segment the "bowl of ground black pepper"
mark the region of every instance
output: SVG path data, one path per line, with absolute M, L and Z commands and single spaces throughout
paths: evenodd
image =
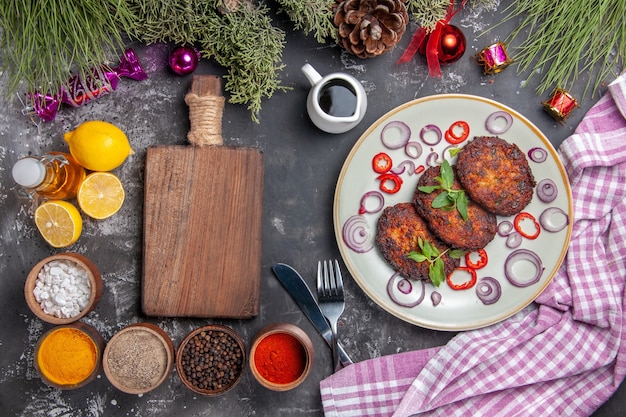
M 275 391 L 286 391 L 296 388 L 305 380 L 311 371 L 314 355 L 313 345 L 307 334 L 301 328 L 289 323 L 275 323 L 265 327 L 258 332 L 253 341 L 250 350 L 249 366 L 254 377 L 262 386 Z
M 50 256 L 40 261 L 32 268 L 25 281 L 24 293 L 27 304 L 33 313 L 41 319 L 51 324 L 60 325 L 76 322 L 95 308 L 101 297 L 103 286 L 101 275 L 96 265 L 83 255 L 70 252 L 66 252 Z
M 174 345 L 168 334 L 156 325 L 149 323 L 136 323 L 126 327 L 115 334 L 106 345 L 103 357 L 103 368 L 106 376 L 110 383 L 121 391 L 131 394 L 142 394 L 151 391 L 159 386 L 170 376 L 174 363 Z
M 242 376 L 246 360 L 246 354 L 244 341 L 233 329 L 222 325 L 207 325 L 194 330 L 185 337 L 178 348 L 176 358 L 176 369 L 181 380 L 187 388 L 196 393 L 207 396 L 217 396 L 230 390 L 239 382 Z

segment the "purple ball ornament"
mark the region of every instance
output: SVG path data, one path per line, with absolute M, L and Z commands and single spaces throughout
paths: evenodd
M 191 73 L 196 70 L 200 58 L 200 54 L 198 50 L 190 46 L 178 46 L 170 53 L 168 61 L 170 68 L 177 74 L 183 76 Z

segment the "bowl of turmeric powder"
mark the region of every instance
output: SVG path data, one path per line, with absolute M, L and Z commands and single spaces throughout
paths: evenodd
M 39 318 L 51 324 L 60 325 L 76 322 L 95 308 L 101 297 L 103 286 L 101 275 L 96 265 L 84 256 L 77 253 L 67 252 L 50 256 L 40 261 L 32 268 L 25 281 L 24 293 L 27 304 L 32 312 Z
M 68 390 L 80 388 L 92 381 L 100 372 L 102 368 L 102 356 L 105 343 L 103 338 L 94 327 L 82 322 L 54 327 L 43 335 L 35 347 L 34 366 L 41 378 L 48 385 L 63 390 Z
M 249 365 L 252 373 L 256 380 L 264 387 L 274 391 L 286 391 L 296 388 L 305 380 L 311 371 L 314 355 L 314 349 L 311 341 L 307 334 L 300 328 L 290 323 L 275 323 L 265 327 L 258 332 L 251 345 Z

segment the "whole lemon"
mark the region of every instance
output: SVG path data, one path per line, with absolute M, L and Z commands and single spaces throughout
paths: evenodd
M 134 153 L 124 132 L 116 126 L 110 123 L 96 120 L 81 123 L 75 130 L 68 132 L 64 135 L 64 139 L 68 143 L 70 152 L 80 165 L 89 170 L 94 171 L 110 171 L 121 165 L 126 159 L 130 155 Z

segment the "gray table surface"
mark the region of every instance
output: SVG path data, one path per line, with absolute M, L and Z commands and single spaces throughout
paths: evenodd
M 513 66 L 494 76 L 485 76 L 471 56 L 496 40 L 504 39 L 515 22 L 503 25 L 484 35 L 478 35 L 503 17 L 498 11 L 466 9 L 452 21 L 462 28 L 467 38 L 467 52 L 460 61 L 443 69 L 443 78 L 431 79 L 422 56 L 405 65 L 395 64 L 416 28 L 413 23 L 396 49 L 376 59 L 360 60 L 333 45 L 322 45 L 298 32 L 293 32 L 283 16 L 276 17 L 276 24 L 288 31 L 283 60 L 286 66 L 280 75 L 284 85 L 293 88 L 264 101 L 259 124 L 253 122 L 245 106 L 227 105 L 224 111 L 223 136 L 227 145 L 259 147 L 264 152 L 265 168 L 261 304 L 260 315 L 250 320 L 226 320 L 144 317 L 140 307 L 142 237 L 143 177 L 146 148 L 160 144 L 184 144 L 189 126 L 187 108 L 182 99 L 190 84 L 191 76 L 174 76 L 165 63 L 172 45 L 132 45 L 150 77 L 141 83 L 123 78 L 116 91 L 77 109 L 64 107 L 53 122 L 36 125 L 21 113 L 21 104 L 16 100 L 6 100 L 0 111 L 0 237 L 0 303 L 3 313 L 0 323 L 0 416 L 162 416 L 255 415 L 262 416 L 323 415 L 318 382 L 331 373 L 331 355 L 325 344 L 270 271 L 277 261 L 293 265 L 313 286 L 317 259 L 341 258 L 333 230 L 332 208 L 336 182 L 347 154 L 367 127 L 394 107 L 417 98 L 439 93 L 466 93 L 493 99 L 512 107 L 536 124 L 556 147 L 571 134 L 585 113 L 600 96 L 584 98 L 563 127 L 544 113 L 541 103 L 550 94 L 536 95 L 537 76 L 529 80 Z M 38 377 L 32 364 L 34 344 L 51 325 L 41 322 L 28 309 L 23 296 L 23 283 L 28 272 L 37 261 L 58 251 L 47 246 L 35 228 L 28 202 L 19 198 L 10 174 L 11 166 L 22 156 L 66 149 L 62 134 L 91 118 L 113 122 L 126 132 L 136 153 L 115 171 L 124 183 L 127 195 L 122 211 L 108 220 L 94 221 L 86 218 L 81 239 L 69 250 L 86 255 L 98 265 L 104 278 L 104 292 L 98 307 L 83 320 L 95 326 L 107 340 L 125 325 L 144 320 L 161 326 L 178 345 L 187 332 L 206 323 L 222 323 L 235 328 L 249 344 L 257 331 L 271 322 L 291 322 L 303 328 L 313 340 L 317 355 L 311 375 L 299 388 L 287 393 L 271 392 L 261 387 L 247 370 L 238 387 L 221 397 L 209 398 L 194 395 L 183 386 L 175 372 L 160 388 L 141 396 L 124 394 L 112 387 L 103 374 L 83 389 L 62 392 L 45 386 Z M 355 361 L 421 348 L 444 345 L 455 333 L 428 330 L 401 321 L 372 302 L 346 272 L 347 306 L 341 320 L 340 340 Z M 329 135 L 314 128 L 304 110 L 308 86 L 300 67 L 308 61 L 322 74 L 341 70 L 355 76 L 367 90 L 369 108 L 361 124 L 345 134 Z M 600 417 L 624 415 L 626 408 L 626 390 L 624 386 L 593 415 Z M 225 75 L 225 70 L 212 62 L 203 59 L 195 73 Z M 582 75 L 573 96 L 581 93 L 587 76 Z

